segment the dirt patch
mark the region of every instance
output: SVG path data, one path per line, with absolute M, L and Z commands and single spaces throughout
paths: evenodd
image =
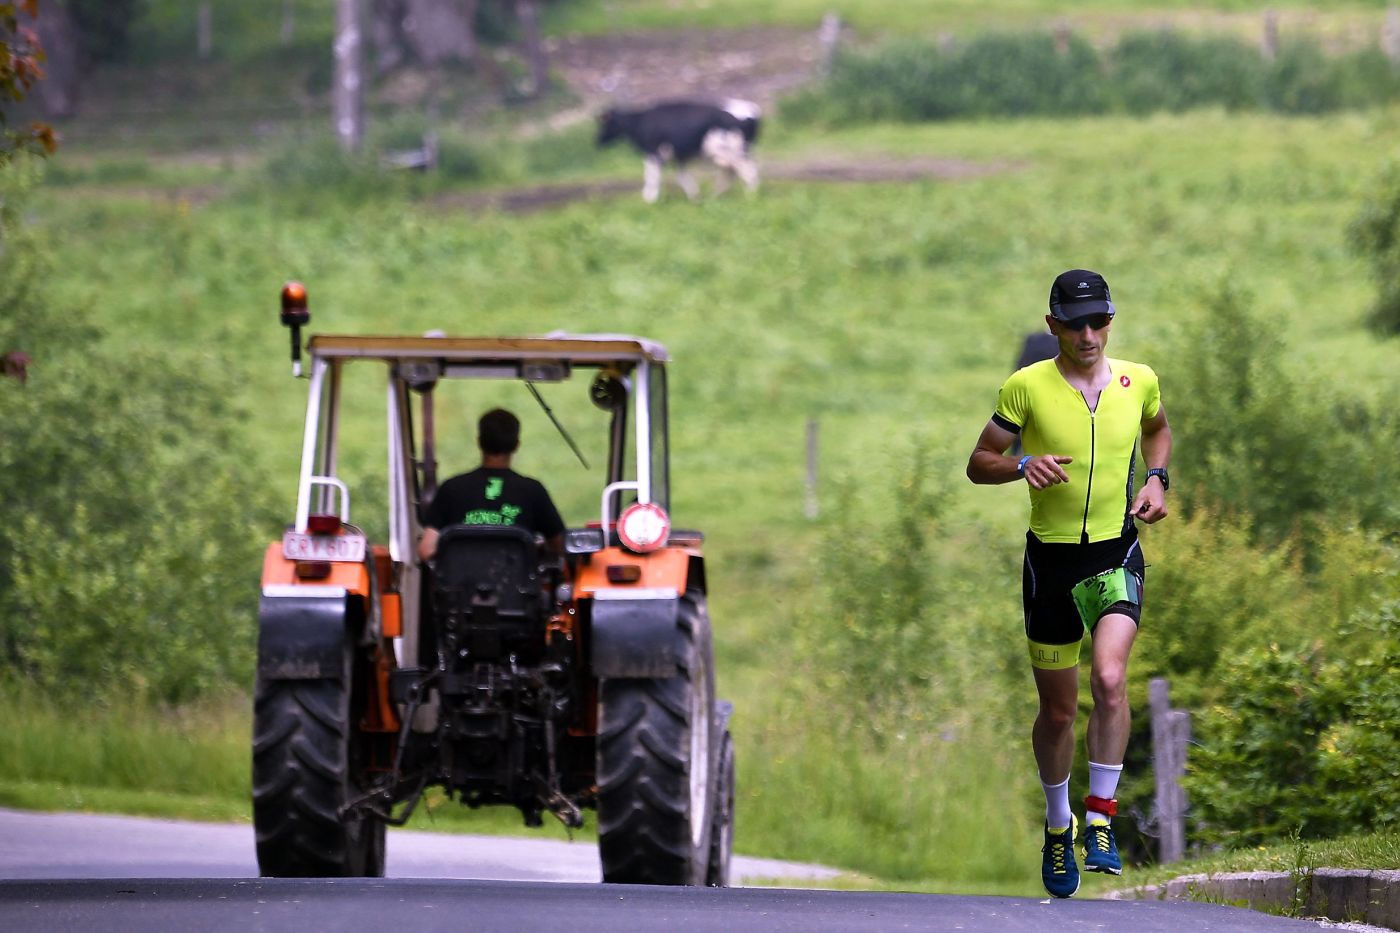
M 763 178 L 769 181 L 832 183 L 906 183 L 924 180 L 959 181 L 1023 169 L 1023 164 L 1008 162 L 976 162 L 948 158 L 873 156 L 861 159 L 829 159 L 762 164 Z M 538 185 L 482 192 L 443 194 L 432 202 L 437 208 L 472 212 L 495 211 L 511 214 L 526 214 L 559 207 L 575 202 L 627 196 L 638 197 L 640 192 L 640 177 L 635 181 L 609 180 L 605 181 Z M 665 197 L 677 196 L 668 173 Z
M 671 97 L 739 97 L 769 107 L 781 96 L 816 78 L 824 58 L 816 28 L 805 30 L 789 28 L 760 28 L 737 30 L 710 30 L 688 29 L 567 37 L 554 41 L 550 51 L 552 68 L 565 80 L 572 92 L 588 105 L 624 104 L 636 105 Z
M 771 179 L 844 183 L 908 182 L 923 180 L 964 180 L 1023 169 L 1024 164 L 1008 162 L 977 162 L 952 158 L 872 156 L 864 159 L 848 158 L 778 163 L 765 167 L 765 177 Z

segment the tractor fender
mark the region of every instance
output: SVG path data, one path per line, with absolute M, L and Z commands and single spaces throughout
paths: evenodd
M 731 701 L 717 700 L 715 704 L 714 715 L 715 734 L 722 737 L 728 729 L 730 720 L 733 712 L 733 705 Z
M 595 593 L 592 607 L 591 660 L 594 676 L 601 678 L 667 678 L 677 675 L 678 649 L 677 625 L 679 600 L 675 590 L 661 589 L 652 592 L 632 591 L 623 599 L 606 592 Z
M 349 678 L 347 640 L 363 622 L 362 600 L 339 586 L 265 586 L 260 600 L 257 675 L 261 681 Z

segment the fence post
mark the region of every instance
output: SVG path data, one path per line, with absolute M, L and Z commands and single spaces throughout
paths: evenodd
M 211 2 L 204 0 L 197 7 L 196 32 L 197 55 L 201 61 L 209 59 L 212 55 L 213 35 L 213 14 Z
M 1266 9 L 1264 13 L 1263 30 L 1261 42 L 1261 53 L 1265 60 L 1272 61 L 1276 58 L 1279 44 L 1278 17 L 1277 11 L 1273 9 Z
M 1394 4 L 1390 4 L 1387 9 L 1382 31 L 1381 45 L 1384 53 L 1392 65 L 1400 65 L 1400 7 Z
M 1185 773 L 1186 752 L 1190 736 L 1189 713 L 1171 709 L 1168 680 L 1154 677 L 1149 683 L 1154 771 L 1159 832 L 1159 861 L 1164 864 L 1183 859 L 1185 852 L 1185 825 L 1186 797 L 1178 779 Z
M 804 511 L 807 519 L 817 519 L 819 510 L 817 490 L 818 424 L 816 418 L 809 418 L 806 427 L 806 470 Z
M 823 15 L 818 32 L 818 38 L 821 51 L 821 58 L 823 73 L 830 74 L 840 41 L 841 23 L 840 16 L 834 11 L 828 11 Z

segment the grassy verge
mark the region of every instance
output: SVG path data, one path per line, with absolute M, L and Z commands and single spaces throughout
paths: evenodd
M 1068 19 L 1106 29 L 1136 19 L 1152 25 L 1173 19 L 1188 25 L 1210 20 L 1229 29 L 1235 20 L 1241 28 L 1247 22 L 1257 28 L 1264 9 L 1280 9 L 1286 23 L 1295 15 L 1304 23 L 1317 19 L 1306 2 L 1267 3 L 1262 0 L 1219 0 L 1205 5 L 1184 0 L 1091 0 L 1071 3 L 1060 0 L 937 0 L 862 0 L 842 5 L 823 0 L 777 0 L 759 5 L 738 0 L 672 0 L 663 4 L 650 0 L 583 0 L 551 9 L 549 24 L 552 32 L 605 33 L 621 29 L 720 28 L 779 25 L 816 27 L 825 13 L 835 9 L 845 22 L 862 30 L 931 34 L 939 30 L 1007 28 L 1007 24 L 1046 27 Z M 1382 15 L 1375 5 L 1355 2 L 1328 6 L 1329 21 L 1363 20 L 1378 26 Z

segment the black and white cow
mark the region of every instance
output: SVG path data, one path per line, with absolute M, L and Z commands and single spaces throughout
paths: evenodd
M 692 201 L 698 197 L 698 186 L 688 170 L 688 163 L 701 154 L 723 170 L 725 187 L 732 176 L 741 179 L 749 191 L 756 190 L 759 182 L 758 171 L 749 154 L 749 148 L 757 136 L 761 119 L 760 109 L 753 103 L 741 100 L 729 100 L 720 104 L 686 101 L 669 101 L 638 110 L 609 109 L 599 117 L 598 145 L 602 146 L 626 137 L 644 156 L 643 198 L 649 203 L 655 202 L 660 193 L 663 165 L 668 162 L 675 163 L 677 182 Z

